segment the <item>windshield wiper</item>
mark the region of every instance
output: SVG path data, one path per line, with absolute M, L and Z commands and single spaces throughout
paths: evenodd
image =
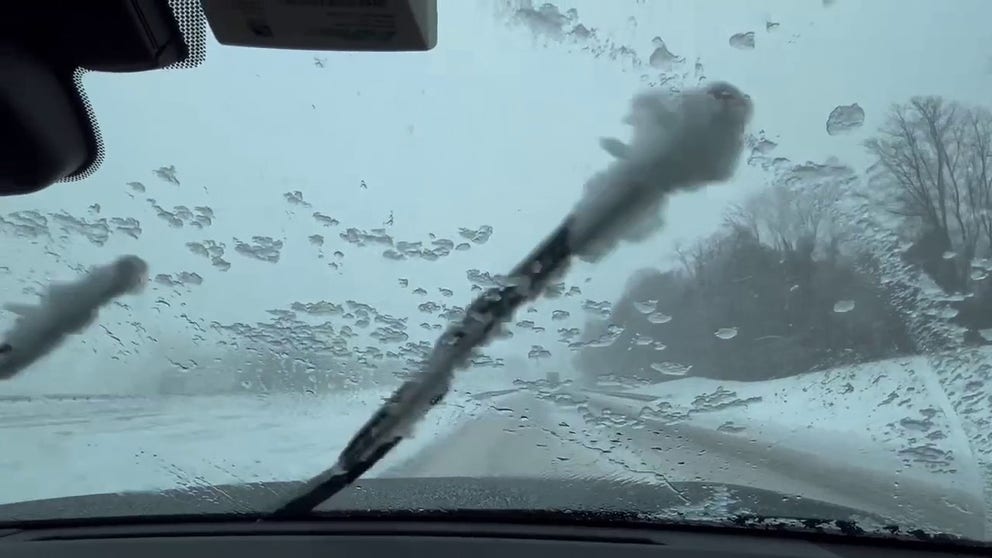
M 602 146 L 618 160 L 586 182 L 584 195 L 572 212 L 541 245 L 513 269 L 504 285 L 487 291 L 470 305 L 461 321 L 448 328 L 437 341 L 421 373 L 405 382 L 363 425 L 340 454 L 335 465 L 306 482 L 300 492 L 272 513 L 271 518 L 304 516 L 366 472 L 412 431 L 416 423 L 447 394 L 455 369 L 464 364 L 473 350 L 487 342 L 495 329 L 510 318 L 519 306 L 538 297 L 552 278 L 562 274 L 574 257 L 596 262 L 622 240 L 640 239 L 665 199 L 673 193 L 731 177 L 742 148 L 744 128 L 751 115 L 750 99 L 732 86 L 721 82 L 675 96 L 652 92 L 635 97 L 627 122 L 635 128 L 631 146 L 614 139 L 601 140 Z
M 275 516 L 292 516 L 308 512 L 359 477 L 401 441 L 418 420 L 447 393 L 455 369 L 465 361 L 473 349 L 485 343 L 494 328 L 511 317 L 515 309 L 541 292 L 551 278 L 564 269 L 571 255 L 568 243 L 569 226 L 567 220 L 538 250 L 513 270 L 508 286 L 489 289 L 472 303 L 461 322 L 449 328 L 436 343 L 423 372 L 407 381 L 391 396 L 361 428 L 342 452 L 336 465 L 307 482 L 302 492 L 277 510 Z

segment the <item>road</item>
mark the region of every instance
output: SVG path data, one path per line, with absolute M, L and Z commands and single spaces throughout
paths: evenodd
M 976 495 L 960 492 L 938 483 L 898 477 L 891 455 L 822 455 L 795 450 L 770 440 L 760 441 L 743 436 L 685 424 L 667 426 L 647 418 L 635 422 L 615 414 L 611 420 L 593 420 L 575 411 L 573 406 L 561 406 L 523 391 L 494 397 L 488 411 L 459 426 L 448 437 L 435 441 L 414 457 L 383 472 L 381 476 L 394 477 L 471 476 L 578 477 L 601 476 L 659 483 L 697 480 L 754 487 L 855 508 L 892 518 L 902 525 L 923 526 L 933 530 L 978 538 L 985 537 L 984 503 Z M 593 418 L 609 408 L 609 398 L 589 402 Z
M 851 454 L 801 451 L 778 440 L 756 440 L 742 433 L 728 433 L 687 423 L 665 425 L 655 419 L 630 417 L 630 405 L 611 395 L 588 397 L 585 408 L 568 401 L 553 402 L 546 393 L 517 389 L 475 393 L 472 403 L 455 401 L 431 412 L 414 438 L 400 445 L 371 475 L 381 477 L 513 477 L 569 479 L 603 478 L 656 484 L 659 490 L 673 490 L 668 483 L 699 481 L 747 486 L 872 512 L 911 526 L 984 539 L 985 511 L 980 485 L 972 493 L 963 493 L 944 483 L 896 474 L 898 459 L 880 450 L 873 454 L 853 442 Z M 301 480 L 328 466 L 355 429 L 370 415 L 381 399 L 377 394 L 353 394 L 335 399 L 215 397 L 0 402 L 0 435 L 6 451 L 0 457 L 0 470 L 4 475 L 0 499 L 11 502 L 60 496 L 279 480 Z

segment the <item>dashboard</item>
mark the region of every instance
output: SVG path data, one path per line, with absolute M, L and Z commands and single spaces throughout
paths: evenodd
M 304 557 L 352 557 L 395 558 L 409 555 L 436 558 L 580 558 L 604 557 L 619 558 L 745 558 L 768 557 L 796 558 L 873 557 L 942 557 L 973 555 L 989 556 L 987 548 L 941 548 L 939 544 L 851 540 L 834 537 L 820 540 L 760 532 L 753 535 L 715 530 L 674 530 L 639 527 L 599 527 L 591 526 L 461 522 L 455 521 L 323 520 L 310 522 L 278 521 L 211 522 L 16 528 L 0 530 L 0 558 L 102 558 L 106 556 L 139 556 L 149 558 L 211 558 L 228 555 L 241 558 Z

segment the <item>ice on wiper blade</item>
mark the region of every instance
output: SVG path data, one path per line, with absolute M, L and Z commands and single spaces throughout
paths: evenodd
M 41 295 L 39 303 L 35 305 L 15 303 L 4 304 L 3 309 L 13 313 L 17 316 L 11 329 L 5 333 L 0 342 L 0 380 L 11 378 L 58 347 L 68 335 L 80 333 L 95 321 L 100 308 L 119 296 L 140 290 L 146 282 L 148 269 L 146 262 L 137 256 L 130 255 L 121 257 L 107 265 L 94 267 L 88 274 L 73 282 L 51 284 Z
M 616 139 L 602 139 L 601 146 L 616 159 L 604 170 L 587 180 L 582 197 L 573 210 L 543 243 L 510 272 L 506 285 L 488 290 L 471 304 L 462 320 L 448 328 L 435 345 L 421 372 L 408 380 L 373 414 L 346 446 L 333 466 L 308 481 L 297 495 L 276 510 L 273 517 L 304 515 L 362 475 L 411 432 L 415 424 L 447 394 L 455 370 L 464 364 L 473 350 L 489 341 L 495 329 L 510 318 L 522 304 L 538 297 L 550 280 L 561 275 L 574 257 L 594 263 L 623 241 L 640 241 L 661 227 L 660 208 L 671 194 L 731 178 L 742 150 L 744 130 L 752 112 L 751 99 L 729 84 L 716 82 L 704 88 L 673 94 L 651 91 L 636 96 L 625 122 L 633 127 L 632 139 L 628 145 Z

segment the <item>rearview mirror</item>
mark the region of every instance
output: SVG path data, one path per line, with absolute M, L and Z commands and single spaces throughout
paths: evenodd
M 77 95 L 73 86 L 71 69 L 58 69 L 34 53 L 16 44 L 0 43 L 0 196 L 34 192 L 67 177 L 88 165 L 97 151 L 82 101 Z

